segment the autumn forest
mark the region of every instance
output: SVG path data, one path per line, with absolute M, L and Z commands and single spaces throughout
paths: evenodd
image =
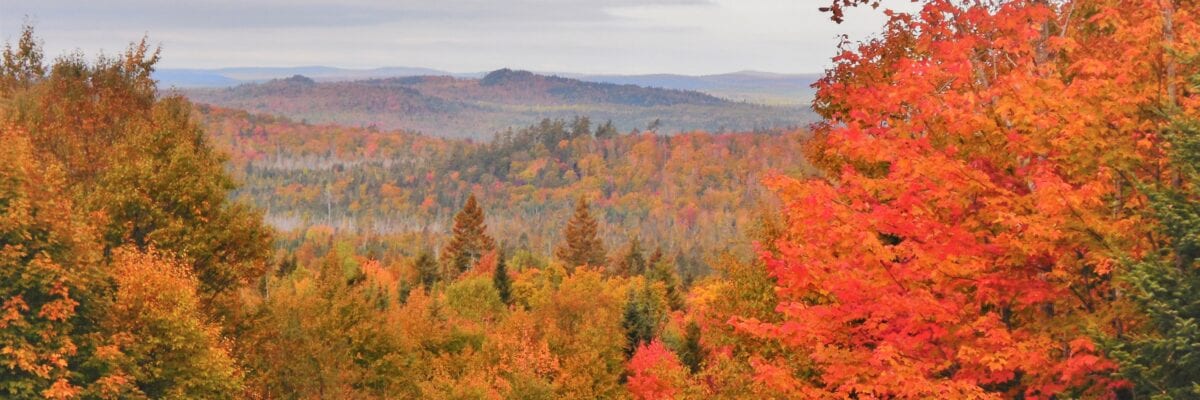
M 2 49 L 0 82 L 0 399 L 1200 399 L 1200 3 L 1183 0 L 912 0 L 823 0 L 803 5 L 835 25 L 874 9 L 886 19 L 878 34 L 859 40 L 842 37 L 808 107 L 754 104 L 689 90 L 598 83 L 505 69 L 477 77 L 420 77 L 321 82 L 301 75 L 222 88 L 174 90 L 156 82 L 155 69 L 170 54 L 146 37 L 109 56 L 48 55 L 37 24 L 28 25 Z M 891 3 L 908 3 L 910 11 L 883 11 Z

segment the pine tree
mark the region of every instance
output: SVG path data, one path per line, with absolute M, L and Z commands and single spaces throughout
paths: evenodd
M 451 280 L 467 270 L 479 260 L 483 254 L 495 248 L 495 242 L 486 232 L 487 227 L 484 223 L 484 215 L 473 194 L 468 197 L 463 209 L 454 217 L 453 235 L 442 251 L 441 258 L 443 262 L 443 279 Z
M 420 252 L 416 260 L 414 267 L 417 272 L 419 282 L 424 288 L 427 293 L 438 280 L 438 265 L 433 255 L 427 250 Z
M 623 254 L 614 266 L 614 274 L 620 276 L 634 276 L 644 274 L 646 269 L 646 260 L 641 247 L 641 243 L 639 238 L 635 236 L 631 240 L 627 246 Z
M 689 321 L 685 329 L 684 340 L 680 350 L 680 358 L 684 365 L 687 366 L 692 373 L 698 372 L 706 355 L 705 350 L 700 342 L 701 332 L 699 325 L 694 321 Z
M 609 138 L 617 136 L 619 133 L 614 125 L 611 120 L 607 120 L 605 123 L 598 126 L 595 131 L 595 137 L 599 139 Z
M 661 249 L 657 249 L 652 259 L 654 262 L 648 265 L 645 275 L 651 282 L 660 282 L 665 286 L 668 304 L 672 310 L 677 310 L 683 307 L 683 290 L 681 280 L 677 271 L 673 263 L 667 260 L 663 259 Z
M 1138 398 L 1200 398 L 1200 299 L 1200 268 L 1195 261 L 1200 255 L 1200 175 L 1200 124 L 1193 120 L 1177 122 L 1165 136 L 1171 144 L 1173 163 L 1179 177 L 1173 182 L 1152 186 L 1148 196 L 1161 230 L 1170 245 L 1134 264 L 1125 278 L 1133 287 L 1131 297 L 1147 320 L 1148 331 L 1130 333 L 1126 338 L 1118 337 L 1110 341 L 1110 353 L 1121 362 L 1121 372 L 1134 383 L 1134 389 Z
M 597 235 L 598 227 L 597 221 L 591 216 L 586 199 L 581 196 L 577 202 L 575 213 L 565 229 L 565 240 L 556 250 L 555 255 L 570 267 L 575 267 L 584 265 L 599 266 L 605 263 L 605 250 L 602 242 Z
M 511 304 L 511 280 L 508 274 L 504 252 L 501 252 L 498 256 L 497 264 L 494 270 L 493 279 L 493 283 L 500 297 L 501 301 L 505 304 Z

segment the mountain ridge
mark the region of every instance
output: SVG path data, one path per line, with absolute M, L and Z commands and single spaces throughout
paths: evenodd
M 796 74 L 743 70 L 734 72 L 700 75 L 665 73 L 637 74 L 596 74 L 561 72 L 531 72 L 540 75 L 561 77 L 600 83 L 629 84 L 668 89 L 699 91 L 714 96 L 730 100 L 779 105 L 808 105 L 815 91 L 810 86 L 821 74 Z M 207 69 L 167 68 L 156 70 L 155 75 L 161 86 L 185 89 L 230 87 L 245 83 L 258 83 L 300 75 L 322 82 L 421 76 L 447 76 L 459 78 L 481 78 L 490 72 L 473 72 L 459 73 L 429 68 L 397 66 L 366 69 L 355 69 L 321 66 L 300 66 L 296 67 L 236 67 Z
M 596 82 L 510 69 L 500 69 L 476 78 L 445 76 L 415 76 L 367 79 L 350 81 L 323 81 L 300 74 L 259 83 L 245 83 L 230 87 L 177 89 L 197 102 L 317 122 L 421 131 L 437 136 L 482 139 L 511 128 L 525 126 L 546 118 L 590 117 L 597 122 L 611 120 L 618 129 L 626 130 L 652 127 L 657 131 L 667 134 L 697 130 L 719 131 L 732 130 L 745 131 L 803 125 L 816 119 L 807 107 L 780 107 L 733 101 L 697 91 L 646 87 L 637 85 Z

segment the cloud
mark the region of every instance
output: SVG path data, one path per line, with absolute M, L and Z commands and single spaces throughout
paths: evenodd
M 615 73 L 654 72 L 710 73 L 746 69 L 792 72 L 819 71 L 832 54 L 837 33 L 864 35 L 880 24 L 879 11 L 862 11 L 862 16 L 845 25 L 835 25 L 809 0 L 457 0 L 425 1 L 405 0 L 377 1 L 357 0 L 122 0 L 96 1 L 36 0 L 0 0 L 0 35 L 7 40 L 16 36 L 24 15 L 30 16 L 51 54 L 79 48 L 88 53 L 121 51 L 127 43 L 145 34 L 164 45 L 164 66 L 179 67 L 330 65 L 346 67 L 417 66 L 464 72 L 506 67 L 577 72 Z

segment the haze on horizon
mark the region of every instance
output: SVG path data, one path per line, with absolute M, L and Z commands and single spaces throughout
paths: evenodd
M 351 68 L 400 66 L 432 68 L 453 72 L 476 72 L 508 67 L 541 71 L 605 74 L 673 73 L 699 75 L 748 70 L 788 73 L 808 73 L 824 71 L 835 51 L 839 34 L 862 40 L 878 30 L 884 19 L 883 10 L 854 9 L 840 26 L 817 10 L 827 1 L 763 0 L 520 0 L 498 1 L 468 0 L 417 1 L 327 0 L 198 0 L 194 1 L 116 0 L 85 2 L 66 0 L 0 0 L 0 40 L 13 41 L 28 18 L 51 57 L 78 50 L 87 55 L 120 53 L 131 41 L 146 35 L 164 51 L 161 68 L 199 68 L 318 65 Z M 912 7 L 907 1 L 898 0 L 884 6 Z

